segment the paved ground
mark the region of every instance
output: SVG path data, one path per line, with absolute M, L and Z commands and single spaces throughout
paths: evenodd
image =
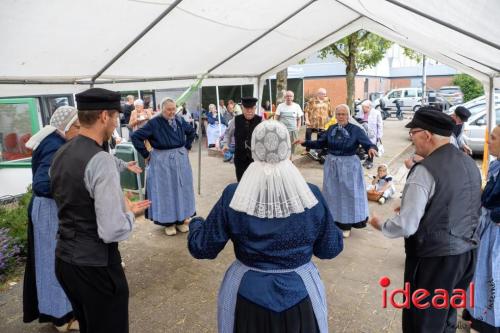
M 216 295 L 225 270 L 234 258 L 232 247 L 229 243 L 217 259 L 201 261 L 191 258 L 187 250 L 185 234 L 172 237 L 164 236 L 163 229 L 141 218 L 136 223 L 136 228 L 131 238 L 120 246 L 126 265 L 126 272 L 130 289 L 130 332 L 216 332 Z M 403 241 L 387 239 L 370 227 L 360 230 L 353 230 L 351 238 L 345 240 L 343 252 L 333 260 L 314 260 L 319 268 L 327 291 L 330 332 L 400 332 L 400 311 L 381 308 L 381 288 L 377 283 L 381 276 L 389 276 L 392 282 L 389 289 L 402 287 L 402 281 L 404 258 Z M 202 151 L 202 193 L 196 197 L 198 214 L 206 216 L 226 185 L 235 181 L 234 166 L 228 163 L 223 163 L 220 157 L 208 155 L 206 151 Z M 0 332 L 12 333 L 29 332 L 54 332 L 51 326 L 44 324 L 22 324 L 22 281 L 0 293 Z M 389 118 L 385 123 L 384 143 L 386 154 L 374 163 L 388 163 L 400 190 L 405 176 L 405 170 L 401 166 L 402 161 L 410 152 L 407 130 L 403 126 L 404 122 Z M 322 168 L 315 162 L 303 158 L 296 161 L 306 180 L 321 186 L 322 181 Z M 398 205 L 399 199 L 395 199 L 382 206 L 370 202 L 370 210 L 384 217 L 390 216 L 394 207 Z M 198 174 L 197 153 L 192 152 L 191 157 L 194 175 Z M 369 174 L 374 174 L 376 169 L 372 169 Z

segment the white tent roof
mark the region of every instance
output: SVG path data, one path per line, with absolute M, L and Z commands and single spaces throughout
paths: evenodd
M 496 86 L 500 86 L 500 5 L 498 0 L 338 0 L 272 0 L 182 0 L 173 1 L 161 0 L 3 0 L 0 4 L 0 39 L 3 43 L 0 49 L 0 95 L 7 96 L 11 90 L 38 91 L 48 86 L 39 84 L 58 84 L 50 89 L 61 91 L 77 91 L 87 88 L 91 78 L 111 82 L 114 89 L 124 90 L 125 84 L 120 82 L 142 82 L 140 86 L 155 86 L 161 88 L 174 85 L 181 86 L 202 75 L 231 82 L 257 82 L 306 57 L 323 47 L 359 29 L 365 29 L 422 52 L 437 60 L 474 76 L 486 84 L 493 78 Z

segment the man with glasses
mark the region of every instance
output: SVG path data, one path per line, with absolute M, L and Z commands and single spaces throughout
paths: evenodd
M 294 92 L 289 90 L 285 92 L 285 102 L 278 105 L 276 113 L 276 120 L 281 122 L 286 126 L 288 131 L 290 135 L 291 150 L 291 154 L 290 159 L 295 152 L 296 145 L 291 144 L 298 139 L 298 132 L 300 129 L 301 119 L 303 115 L 302 109 L 297 103 L 293 102 L 294 96 Z
M 451 296 L 454 289 L 466 290 L 473 276 L 475 264 L 475 254 L 478 241 L 476 230 L 479 220 L 481 188 L 481 176 L 474 161 L 451 144 L 450 139 L 454 126 L 451 117 L 431 107 L 422 107 L 405 127 L 410 128 L 409 134 L 415 146 L 416 154 L 423 157 L 410 170 L 403 193 L 401 207 L 395 210 L 400 214 L 383 222 L 374 214 L 369 223 L 389 238 L 405 237 L 406 257 L 404 279 L 405 283 L 409 283 L 411 292 L 421 288 L 429 291 L 430 295 L 418 299 L 419 304 L 430 303 L 436 289 L 445 289 Z M 403 332 L 455 332 L 457 317 L 456 309 L 449 306 L 439 310 L 432 306 L 420 310 L 410 303 L 408 308 L 403 309 Z
M 326 88 L 319 88 L 316 96 L 308 101 L 307 106 L 304 111 L 306 128 L 305 140 L 308 141 L 312 140 L 312 133 L 317 133 L 317 139 L 324 130 L 325 125 L 330 119 L 333 115 L 333 110 L 330 102 L 327 96 Z M 310 148 L 306 148 L 306 152 L 302 154 L 308 154 L 312 159 L 319 160 L 318 154 L 314 150 L 310 152 Z

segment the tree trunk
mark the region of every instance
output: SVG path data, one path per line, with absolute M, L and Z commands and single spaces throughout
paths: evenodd
M 348 63 L 346 66 L 346 74 L 347 94 L 346 103 L 351 110 L 351 115 L 355 114 L 354 98 L 355 92 L 355 80 L 357 72 L 356 64 L 355 60 L 356 56 L 351 50 L 351 52 L 348 57 Z
M 275 100 L 276 102 L 276 106 L 284 101 L 284 96 L 283 91 L 287 91 L 287 79 L 288 75 L 287 68 L 286 68 L 276 74 L 276 96 Z

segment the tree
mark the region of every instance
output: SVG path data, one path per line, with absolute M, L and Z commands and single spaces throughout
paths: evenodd
M 279 103 L 283 102 L 283 98 L 284 98 L 282 91 L 285 90 L 286 92 L 287 88 L 287 79 L 288 73 L 287 68 L 286 68 L 276 74 L 276 97 L 275 102 L 276 100 L 276 107 Z
M 453 77 L 452 84 L 460 87 L 464 95 L 464 102 L 468 101 L 484 94 L 483 86 L 481 82 L 467 74 L 458 74 Z
M 379 36 L 365 30 L 360 30 L 328 46 L 320 51 L 319 56 L 324 58 L 331 54 L 341 59 L 346 64 L 346 72 L 347 94 L 346 103 L 351 107 L 354 113 L 353 103 L 355 88 L 355 77 L 358 71 L 375 66 L 382 60 L 387 50 L 393 43 Z

